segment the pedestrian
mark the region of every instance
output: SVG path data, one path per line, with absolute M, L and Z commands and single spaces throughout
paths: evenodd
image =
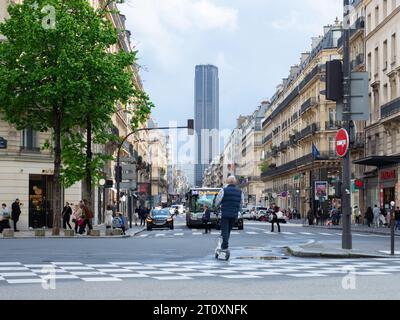
M 390 211 L 386 213 L 386 226 L 389 228 L 391 228 L 391 223 L 392 215 L 393 211 L 391 209 Z
M 396 226 L 396 230 L 400 230 L 400 209 L 398 206 L 395 211 L 395 216 Z
M 317 209 L 316 220 L 316 225 L 318 226 L 320 221 L 322 221 L 322 211 L 320 207 Z
M 10 210 L 9 209 L 5 203 L 3 203 L 2 206 L 0 213 L 0 233 L 2 233 L 4 229 L 10 229 L 9 219 L 11 218 Z
M 112 207 L 113 215 L 114 217 L 116 214 L 117 209 L 117 205 L 116 201 L 113 201 Z
M 373 211 L 373 223 L 375 228 L 379 227 L 380 221 L 380 216 L 381 212 L 380 207 L 379 209 L 377 205 L 375 205 Z
M 71 231 L 72 229 L 72 228 L 70 224 L 70 219 L 72 214 L 72 210 L 69 203 L 67 201 L 66 204 L 63 209 L 62 213 L 63 225 L 63 229 L 66 229 L 67 224 L 69 228 Z
M 22 204 L 18 198 L 17 198 L 13 204 L 12 205 L 11 219 L 13 220 L 13 225 L 15 233 L 20 231 L 17 229 L 17 223 L 19 220 L 19 219 L 21 212 L 21 208 Z
M 221 205 L 221 232 L 222 242 L 221 249 L 226 251 L 229 247 L 229 241 L 231 230 L 232 230 L 236 220 L 238 219 L 238 215 L 242 206 L 243 200 L 243 195 L 241 190 L 236 186 L 237 182 L 236 178 L 234 176 L 230 176 L 227 180 L 227 187 L 224 188 L 218 193 L 215 204 L 217 206 Z
M 138 212 L 140 220 L 140 226 L 145 226 L 146 222 L 145 223 L 146 219 L 146 209 L 142 206 L 141 205 L 138 209 Z
M 360 218 L 361 214 L 359 209 L 358 206 L 354 206 L 353 213 L 353 215 L 355 220 L 355 224 L 358 225 L 360 224 Z
M 113 216 L 112 205 L 108 204 L 110 205 L 107 205 L 105 213 L 105 223 L 106 229 L 110 229 L 112 226 Z
M 82 216 L 82 209 L 81 209 L 79 204 L 77 204 L 74 206 L 74 210 L 72 214 L 72 221 L 74 224 L 74 230 L 76 234 L 78 234 L 78 230 L 80 221 L 84 222 L 83 221 Z
M 137 212 L 135 211 L 133 215 L 133 221 L 136 227 L 137 225 L 138 227 L 139 216 Z
M 310 208 L 307 213 L 307 216 L 308 222 L 310 226 L 313 225 L 314 225 L 314 218 L 315 220 L 314 214 L 312 208 Z
M 278 227 L 278 233 L 282 232 L 281 231 L 279 222 L 279 218 L 280 214 L 284 215 L 280 211 L 279 207 L 276 207 L 274 211 L 271 213 L 270 217 L 272 226 L 271 231 L 271 233 L 274 233 L 274 224 L 276 223 Z
M 89 235 L 91 230 L 93 229 L 91 221 L 92 220 L 94 216 L 92 211 L 88 204 L 87 200 L 83 200 L 82 202 L 81 200 L 81 206 L 83 218 L 83 227 L 81 226 L 82 230 L 83 228 L 81 235 L 83 232 L 83 230 L 86 230 L 86 226 L 88 226 L 87 235 Z
M 366 212 L 365 217 L 366 218 L 368 227 L 370 228 L 372 223 L 373 223 L 374 218 L 374 214 L 372 208 L 370 207 L 369 206 Z
M 125 234 L 125 229 L 126 231 L 125 226 L 126 220 L 122 213 L 121 212 L 117 212 L 117 215 L 120 220 L 121 224 L 120 227 L 122 230 L 124 236 Z
M 211 216 L 211 212 L 208 205 L 205 205 L 204 207 L 204 211 L 202 219 L 203 224 L 204 222 L 205 228 L 205 233 L 206 235 L 209 231 L 211 234 L 211 227 L 210 222 Z

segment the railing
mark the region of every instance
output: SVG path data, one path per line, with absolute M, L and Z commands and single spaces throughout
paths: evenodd
M 307 137 L 308 136 L 313 134 L 319 130 L 319 125 L 318 127 L 317 123 L 313 123 L 301 131 L 299 135 L 299 139 L 297 140 L 301 140 Z
M 272 141 L 272 133 L 270 134 L 265 137 L 264 136 L 263 143 L 264 144 L 270 141 L 271 139 Z
M 354 142 L 351 147 L 353 149 L 357 149 L 366 147 L 365 146 L 365 133 L 361 132 L 363 133 L 357 133 L 355 137 Z
M 400 98 L 398 98 L 386 104 L 381 107 L 381 118 L 384 119 L 392 116 L 400 112 Z
M 359 31 L 363 29 L 364 29 L 365 25 L 364 19 L 363 17 L 359 17 L 353 25 L 351 26 L 350 31 L 350 37 L 351 37 Z
M 289 142 L 282 142 L 279 147 L 279 151 L 283 151 L 287 149 L 289 145 Z
M 316 157 L 315 158 L 313 154 L 312 153 L 295 160 L 275 168 L 271 168 L 266 172 L 262 174 L 261 173 L 261 178 L 265 178 L 275 176 L 291 170 L 303 165 L 305 165 L 314 162 L 312 161 L 331 160 L 337 160 L 337 158 L 336 154 L 332 154 L 328 152 L 322 152 L 320 156 Z
M 302 104 L 301 109 L 301 114 L 302 114 L 312 107 L 313 106 L 317 105 L 317 99 L 314 97 L 313 97 L 309 99 Z
M 342 126 L 340 121 L 329 121 L 325 122 L 325 130 L 339 130 Z
M 360 65 L 364 64 L 364 54 L 361 54 L 357 55 L 355 60 L 351 61 L 351 68 L 352 70 L 359 66 Z

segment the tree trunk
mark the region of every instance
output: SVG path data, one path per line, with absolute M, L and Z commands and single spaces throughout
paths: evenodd
M 53 187 L 54 189 L 52 205 L 53 207 L 53 225 L 52 234 L 56 236 L 60 234 L 61 220 L 61 183 L 60 179 L 61 167 L 61 118 L 59 110 L 55 106 L 53 109 L 53 119 L 54 141 L 54 166 Z
M 92 184 L 92 172 L 91 167 L 93 155 L 92 152 L 92 125 L 89 113 L 86 118 L 86 126 L 87 130 L 86 135 L 87 135 L 86 150 L 86 155 L 85 172 L 86 170 L 85 179 L 85 193 L 86 191 L 85 197 L 88 202 L 89 207 L 94 211 L 93 191 Z

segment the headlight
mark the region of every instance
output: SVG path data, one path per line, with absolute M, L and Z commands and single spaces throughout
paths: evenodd
M 147 218 L 146 221 L 148 222 L 152 222 L 152 219 L 151 218 Z
M 174 220 L 172 218 L 168 218 L 167 221 L 170 222 Z

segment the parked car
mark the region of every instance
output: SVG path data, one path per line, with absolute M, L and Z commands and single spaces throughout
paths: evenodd
M 270 222 L 272 218 L 271 219 L 272 211 L 270 210 L 266 212 L 265 215 L 261 216 L 259 220 L 265 222 Z M 278 222 L 284 224 L 286 224 L 287 223 L 289 219 L 288 217 L 281 214 L 282 215 L 278 215 Z
M 173 216 L 170 212 L 169 209 L 153 209 L 150 214 L 147 218 L 146 220 L 147 226 L 147 230 L 150 231 L 155 228 L 162 228 L 174 230 L 174 221 Z

